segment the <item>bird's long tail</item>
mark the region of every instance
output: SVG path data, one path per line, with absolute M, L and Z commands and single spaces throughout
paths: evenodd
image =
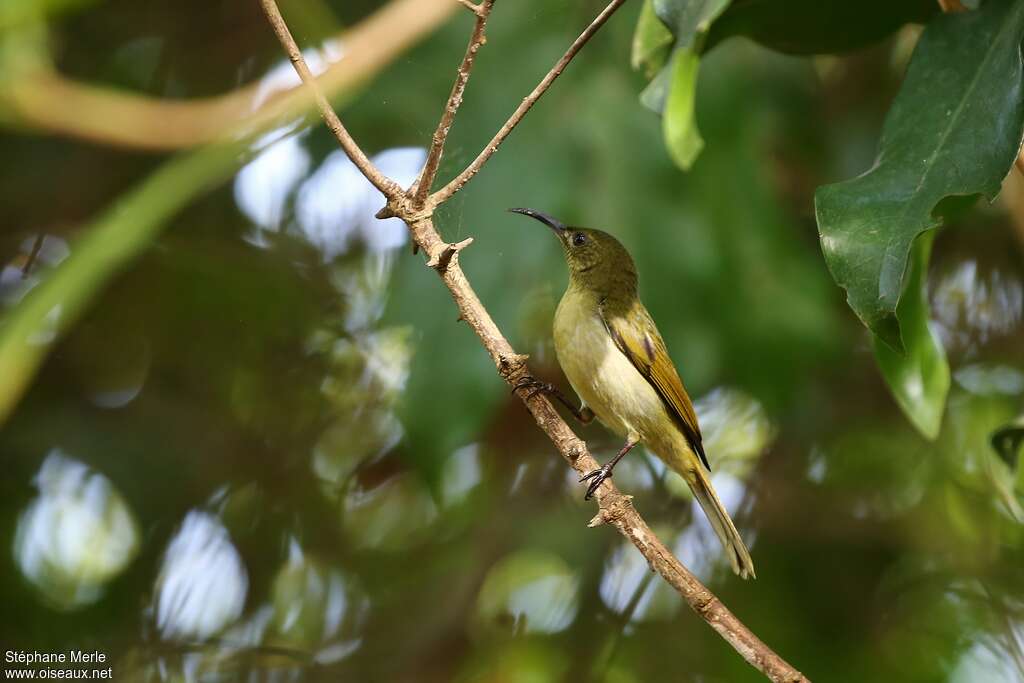
M 705 470 L 699 465 L 695 468 L 688 468 L 685 477 L 696 499 L 703 509 L 714 530 L 719 538 L 729 558 L 733 571 L 743 578 L 756 578 L 753 563 L 749 552 L 729 515 L 713 488 Z

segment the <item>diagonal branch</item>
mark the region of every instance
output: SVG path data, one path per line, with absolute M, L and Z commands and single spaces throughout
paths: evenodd
M 432 137 L 432 141 L 424 167 L 415 185 L 414 205 L 418 207 L 423 206 L 436 175 L 447 137 L 463 98 L 464 92 L 472 70 L 476 54 L 486 41 L 484 33 L 487 21 L 495 0 L 483 0 L 477 5 L 467 0 L 463 3 L 476 15 L 476 22 L 454 84 L 437 127 Z
M 637 548 L 652 568 L 682 596 L 696 613 L 704 620 L 749 663 L 773 681 L 781 683 L 800 683 L 808 680 L 772 650 L 742 623 L 717 597 L 694 576 L 656 536 L 632 504 L 630 496 L 622 494 L 610 479 L 605 481 L 595 494 L 600 509 L 588 526 L 611 524 Z M 480 339 L 503 379 L 514 388 L 529 374 L 525 356 L 516 353 L 480 301 L 461 268 L 456 251 L 443 267 L 435 267 L 459 309 L 460 319 L 466 322 Z M 590 454 L 585 443 L 574 433 L 542 393 L 532 391 L 527 384 L 515 390 L 539 426 L 547 435 L 568 464 L 582 475 L 601 466 Z M 429 263 L 440 263 L 455 246 L 444 243 L 429 217 L 408 218 L 413 240 L 424 251 Z
M 506 122 L 470 165 L 444 187 L 430 197 L 431 203 L 437 205 L 443 203 L 462 188 L 482 167 L 505 139 L 519 123 L 525 115 L 547 90 L 582 48 L 610 17 L 627 0 L 612 0 L 608 5 L 580 35 L 528 96 L 521 103 Z
M 427 255 L 427 265 L 436 271 L 449 290 L 463 320 L 471 327 L 490 356 L 502 378 L 513 387 L 536 421 L 571 467 L 582 475 L 599 467 L 582 440 L 578 438 L 543 395 L 533 391 L 523 381 L 529 374 L 525 357 L 515 352 L 475 293 L 459 264 L 460 251 L 469 245 L 469 239 L 454 245 L 446 243 L 435 228 L 432 217 L 434 208 L 453 194 L 468 181 L 590 37 L 625 0 L 614 0 L 577 40 L 566 54 L 524 102 L 484 152 L 455 180 L 428 200 L 425 207 L 414 207 L 406 194 L 381 175 L 347 133 L 319 90 L 279 13 L 273 0 L 260 0 L 300 76 L 316 93 L 321 112 L 336 134 L 349 157 L 358 165 L 356 153 L 366 166 L 359 166 L 368 179 L 390 183 L 388 190 L 378 186 L 389 199 L 385 215 L 395 215 L 407 222 L 413 242 Z M 682 596 L 696 613 L 703 619 L 749 663 L 776 683 L 803 683 L 808 680 L 760 640 L 664 546 L 635 509 L 630 497 L 619 492 L 610 479 L 595 492 L 599 510 L 588 526 L 611 524 L 637 548 L 652 568 Z
M 315 78 L 290 32 L 274 0 L 259 0 L 270 24 L 286 52 L 300 78 L 313 92 L 317 106 L 328 127 L 339 141 L 340 145 L 350 159 L 369 181 L 383 194 L 390 199 L 401 195 L 403 191 L 394 181 L 384 175 L 369 159 L 347 131 L 316 82 Z

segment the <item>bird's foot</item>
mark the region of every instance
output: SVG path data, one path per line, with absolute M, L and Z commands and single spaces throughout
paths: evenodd
M 540 393 L 547 395 L 556 395 L 560 394 L 559 390 L 553 384 L 539 381 L 531 375 L 526 374 L 517 381 L 513 386 L 511 394 L 521 389 L 530 389 L 527 398 L 531 398 Z
M 585 496 L 585 500 L 589 500 L 604 481 L 612 476 L 612 472 L 617 463 L 639 443 L 639 438 L 634 435 L 629 438 L 614 458 L 600 468 L 592 471 L 580 478 L 579 482 L 583 482 L 592 479 Z
M 542 382 L 527 373 L 513 385 L 512 393 L 525 388 L 529 389 L 526 399 L 531 399 L 538 394 L 543 394 L 555 399 L 571 412 L 576 419 L 585 425 L 590 423 L 594 417 L 593 412 L 585 406 L 577 407 L 552 383 Z
M 581 483 L 591 479 L 585 496 L 585 500 L 590 500 L 596 491 L 605 480 L 612 477 L 613 472 L 614 462 L 609 463 L 582 476 L 579 480 Z

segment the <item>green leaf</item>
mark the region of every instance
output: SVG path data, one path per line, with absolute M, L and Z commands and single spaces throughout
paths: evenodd
M 685 171 L 691 167 L 703 146 L 703 140 L 698 130 L 694 114 L 694 103 L 699 64 L 699 57 L 706 33 L 714 20 L 729 6 L 730 0 L 652 0 L 644 6 L 637 31 L 639 37 L 642 25 L 661 22 L 668 27 L 674 47 L 668 65 L 663 65 L 640 96 L 643 105 L 663 115 L 663 134 L 666 146 L 673 161 Z M 656 29 L 646 27 L 645 45 L 652 45 Z M 649 73 L 653 73 L 652 67 L 656 62 L 649 59 L 646 63 Z M 634 41 L 634 61 L 638 57 Z M 648 7 L 655 16 L 649 16 Z M 658 50 L 664 50 L 659 43 Z
M 653 0 L 653 6 L 655 14 L 670 30 L 675 37 L 675 45 L 677 49 L 693 47 L 699 36 L 707 32 L 714 20 L 726 10 L 731 0 Z
M 640 97 L 641 104 L 655 113 L 660 115 L 664 110 L 672 80 L 672 63 L 660 69 L 662 70 L 650 81 L 645 89 L 641 92 Z
M 899 322 L 897 306 L 905 286 L 908 256 L 915 238 L 940 224 L 938 204 L 947 196 L 984 194 L 992 200 L 1016 156 L 1024 126 L 1024 100 L 1020 46 L 1024 28 L 1024 0 L 988 0 L 980 10 L 936 17 L 922 34 L 901 89 L 884 124 L 878 159 L 872 169 L 855 179 L 819 188 L 815 199 L 822 249 L 833 277 L 847 292 L 847 301 L 864 323 L 882 340 L 900 352 L 907 344 Z
M 654 11 L 653 0 L 644 0 L 633 38 L 631 54 L 631 64 L 633 69 L 642 70 L 647 78 L 651 78 L 659 72 L 667 61 L 674 39 L 672 34 L 658 18 Z
M 873 336 L 873 345 L 877 362 L 897 402 L 912 424 L 927 438 L 933 439 L 938 435 L 950 383 L 950 372 L 942 345 L 929 327 L 929 315 L 925 279 L 933 235 L 927 234 L 919 238 L 914 248 L 906 293 L 898 305 L 897 313 L 902 323 L 905 353 L 897 352 L 877 336 Z
M 824 2 L 820 0 L 734 0 L 731 7 L 711 26 L 705 48 L 709 50 L 729 37 L 743 36 L 779 52 L 794 54 L 844 53 L 877 42 L 907 23 L 924 23 L 940 9 L 934 0 L 861 0 L 857 2 Z
M 697 54 L 690 49 L 677 49 L 674 54 L 671 66 L 671 83 L 663 112 L 662 125 L 664 141 L 672 159 L 682 170 L 688 170 L 697 158 L 704 144 L 696 123 L 694 107 L 699 61 Z

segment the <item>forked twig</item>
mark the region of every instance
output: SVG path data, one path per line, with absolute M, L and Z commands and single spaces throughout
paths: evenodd
M 608 5 L 580 35 L 528 96 L 521 103 L 506 122 L 469 166 L 445 186 L 431 197 L 431 203 L 435 205 L 443 203 L 462 188 L 469 179 L 476 175 L 505 139 L 519 123 L 525 115 L 547 90 L 582 48 L 611 16 L 627 0 L 612 0 Z
M 478 298 L 460 266 L 457 255 L 471 240 L 448 245 L 440 236 L 433 223 L 433 210 L 460 189 L 480 168 L 587 41 L 625 0 L 613 0 L 572 46 L 521 105 L 472 164 L 447 186 L 417 207 L 414 195 L 405 192 L 375 168 L 344 128 L 322 94 L 272 0 L 261 0 L 269 18 L 303 82 L 316 91 L 319 109 L 346 152 L 362 173 L 388 197 L 388 206 L 377 215 L 399 217 L 408 224 L 413 242 L 425 252 L 428 265 L 435 269 L 450 292 L 462 319 L 478 336 L 503 379 L 513 387 L 539 425 L 571 467 L 582 474 L 598 467 L 583 441 L 576 436 L 543 394 L 531 391 L 522 381 L 529 373 L 524 356 L 516 353 Z M 611 524 L 639 550 L 651 567 L 685 599 L 691 608 L 749 663 L 777 683 L 802 683 L 808 680 L 760 640 L 664 546 L 636 510 L 629 496 L 623 495 L 609 479 L 596 493 L 599 509 L 589 526 Z M 460 98 L 468 75 L 461 68 L 448 105 Z M 447 105 L 437 130 L 442 131 L 456 115 Z M 445 130 L 431 143 L 437 160 L 447 134 Z M 490 13 L 490 0 L 475 5 L 467 0 L 458 0 L 472 9 Z M 433 172 L 425 166 L 417 192 L 428 185 L 428 173 L 436 173 L 436 159 Z M 485 16 L 478 14 L 477 31 L 481 38 Z
M 475 14 L 479 15 L 483 11 L 482 4 L 478 4 L 471 1 L 473 0 L 459 0 L 457 1 Z
M 481 0 L 480 4 L 474 4 L 468 0 L 462 1 L 476 16 L 476 21 L 462 62 L 459 67 L 454 84 L 437 127 L 433 135 L 426 162 L 415 185 L 413 202 L 416 207 L 423 207 L 436 175 L 447 137 L 463 98 L 464 92 L 472 70 L 476 54 L 486 41 L 485 32 L 486 23 L 494 4 L 494 0 Z
M 316 80 L 288 28 L 274 0 L 259 0 L 270 24 L 302 81 L 313 90 L 317 106 L 328 127 L 335 136 L 345 153 L 369 181 L 388 198 L 402 194 L 402 189 L 392 180 L 384 175 L 369 159 L 347 131 L 320 88 L 316 84 Z

